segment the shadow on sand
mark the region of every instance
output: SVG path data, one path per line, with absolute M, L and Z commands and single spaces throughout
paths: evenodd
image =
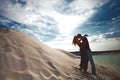
M 76 72 L 75 76 L 78 77 L 74 80 L 105 80 L 103 79 L 97 75 L 94 75 L 90 73 L 86 74 L 82 73 L 78 67 L 74 66 L 72 66 L 73 70 Z

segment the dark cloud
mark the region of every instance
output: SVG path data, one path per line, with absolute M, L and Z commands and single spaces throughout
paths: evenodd
M 68 4 L 74 1 L 75 0 L 65 0 Z
M 18 4 L 24 7 L 27 5 L 27 1 L 23 0 L 8 0 L 13 4 Z

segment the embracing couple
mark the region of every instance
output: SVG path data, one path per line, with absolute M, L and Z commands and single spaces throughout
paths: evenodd
M 96 72 L 95 65 L 93 60 L 91 51 L 89 45 L 89 43 L 87 37 L 88 35 L 85 34 L 83 37 L 81 34 L 76 34 L 78 35 L 74 36 L 72 44 L 73 43 L 75 45 L 79 46 L 80 50 L 81 61 L 80 64 L 80 71 L 82 71 L 84 73 L 89 73 L 87 72 L 88 66 L 88 61 L 90 61 L 92 74 L 96 74 Z

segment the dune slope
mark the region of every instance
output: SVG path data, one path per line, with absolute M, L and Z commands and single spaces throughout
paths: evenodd
M 69 73 L 73 72 L 69 70 L 71 69 L 71 68 L 70 64 L 71 66 L 74 62 L 74 59 L 68 56 L 68 55 L 61 52 L 57 50 L 51 48 L 43 44 L 20 32 L 15 31 L 11 30 L 8 32 L 0 32 L 0 80 L 54 80 L 58 79 L 63 80 L 68 80 L 70 77 Z

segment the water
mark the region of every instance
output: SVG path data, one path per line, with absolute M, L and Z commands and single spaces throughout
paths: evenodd
M 111 54 L 109 55 L 97 55 L 93 56 L 95 63 L 95 64 L 99 64 L 112 67 L 120 70 L 120 54 Z

